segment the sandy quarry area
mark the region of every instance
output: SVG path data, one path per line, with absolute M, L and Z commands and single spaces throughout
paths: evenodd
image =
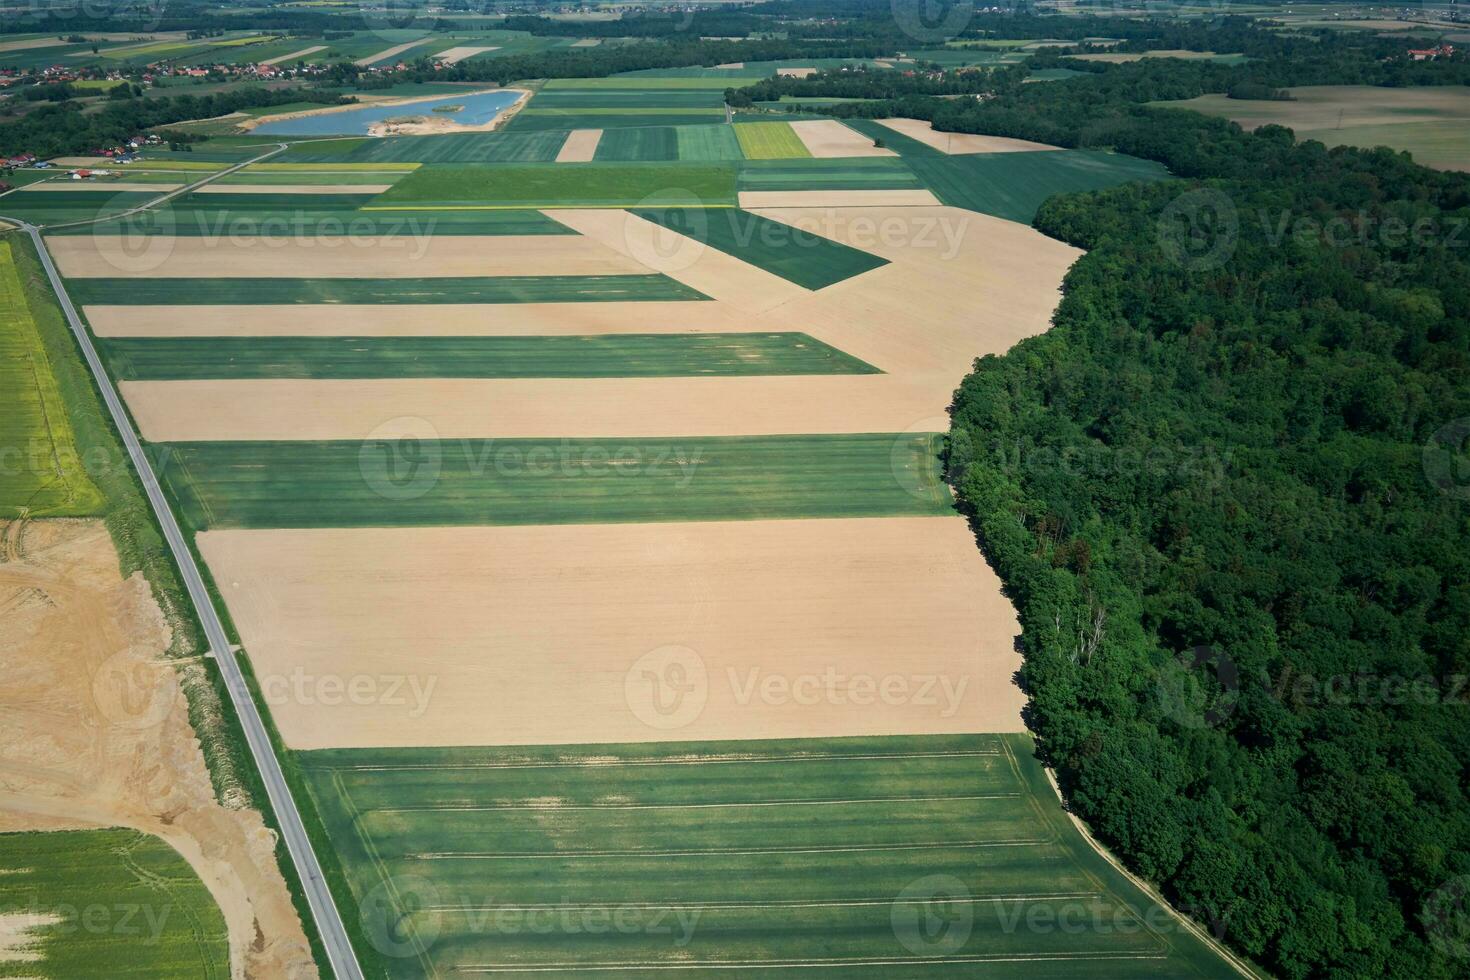
M 188 247 L 176 247 L 145 273 L 152 278 L 228 277 L 401 278 L 558 275 L 593 276 L 648 273 L 645 266 L 590 238 L 566 235 L 483 236 L 400 235 L 354 236 L 331 248 L 312 238 L 244 239 L 234 236 L 212 239 L 187 239 Z M 47 241 L 55 261 L 66 277 L 117 277 L 138 264 L 126 236 L 58 236 Z
M 100 521 L 52 520 L 9 525 L 0 554 L 0 674 L 6 681 L 0 692 L 0 831 L 126 827 L 162 837 L 192 865 L 220 906 L 228 927 L 234 978 L 316 977 L 307 943 L 274 857 L 274 837 L 255 810 L 228 810 L 216 801 L 174 667 L 162 660 L 171 632 L 140 573 L 123 580 L 109 535 Z
M 1060 147 L 1024 140 L 1004 137 L 934 131 L 929 121 L 904 118 L 888 118 L 874 120 L 879 124 L 917 140 L 933 148 L 952 155 L 1056 150 Z
M 641 304 L 649 319 L 619 321 L 633 332 L 688 328 L 704 306 L 734 329 L 803 331 L 886 372 L 879 375 L 569 379 L 386 379 L 335 381 L 293 379 L 123 382 L 121 388 L 146 438 L 156 441 L 361 438 L 391 420 L 424 419 L 444 438 L 477 437 L 745 435 L 794 433 L 904 431 L 928 419 L 930 429 L 944 427 L 943 410 L 977 355 L 1002 352 L 1047 328 L 1065 271 L 1081 253 L 1026 226 L 954 208 L 772 208 L 761 215 L 884 256 L 891 263 L 818 291 L 803 289 L 713 249 L 661 248 L 647 258 L 661 271 L 712 296 L 710 303 Z M 675 235 L 623 211 L 550 212 L 558 219 L 633 255 L 643 234 Z M 483 307 L 482 323 L 504 316 L 507 331 L 534 330 L 542 317 L 560 322 L 574 304 L 545 304 L 533 310 L 514 305 Z M 333 333 L 353 325 L 352 312 L 298 305 L 287 310 L 280 323 L 315 323 L 318 309 Z M 439 309 L 408 306 L 383 312 L 382 329 L 417 333 L 414 316 L 427 323 L 441 316 Z M 162 307 L 127 310 L 121 325 L 159 330 L 158 315 L 174 315 L 169 336 L 190 322 Z M 240 334 L 272 317 L 222 307 L 213 314 L 223 333 Z M 119 322 L 87 310 L 105 335 Z M 611 317 L 613 304 L 597 304 L 588 317 Z M 456 306 L 450 317 L 474 318 L 475 311 Z M 558 333 L 578 330 L 568 320 Z
M 833 119 L 821 120 L 803 120 L 790 123 L 791 128 L 814 158 L 872 157 L 897 155 L 891 149 L 876 146 L 872 139 Z
M 919 518 L 450 528 L 209 531 L 197 540 L 233 614 L 284 739 L 293 748 L 559 743 L 1021 731 L 1022 694 L 1010 680 L 1018 666 L 1016 617 L 961 518 Z M 373 695 L 358 699 L 317 697 L 319 677 L 372 678 Z M 398 679 L 391 702 L 387 679 Z
M 511 91 L 519 93 L 517 100 L 497 113 L 494 117 L 482 124 L 470 125 L 457 121 L 453 114 L 439 113 L 431 111 L 419 114 L 408 113 L 403 119 L 385 121 L 368 126 L 368 134 L 375 137 L 419 135 L 434 135 L 494 131 L 507 123 L 527 105 L 531 94 L 530 90 L 518 89 L 502 89 L 497 91 Z
M 230 306 L 86 306 L 86 315 L 96 335 L 106 337 L 265 336 L 493 336 L 740 332 L 752 329 L 750 320 L 726 304 L 703 301 L 635 301 L 489 304 L 381 305 L 354 304 Z
M 592 161 L 603 133 L 603 129 L 578 129 L 570 132 L 560 149 L 556 158 L 556 163 L 588 162 Z
M 290 62 L 294 62 L 307 56 L 326 49 L 327 45 L 314 45 L 288 54 L 265 60 L 260 62 L 260 64 L 271 65 Z

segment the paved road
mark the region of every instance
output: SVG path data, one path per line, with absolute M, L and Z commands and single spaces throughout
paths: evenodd
M 122 403 L 67 292 L 38 229 L 27 222 L 1 217 L 21 227 L 33 240 L 48 277 L 147 494 L 150 503 L 174 557 L 214 656 L 217 660 L 280 829 L 302 885 L 335 976 L 340 980 L 362 980 L 363 974 L 331 894 L 259 712 L 197 566 Z

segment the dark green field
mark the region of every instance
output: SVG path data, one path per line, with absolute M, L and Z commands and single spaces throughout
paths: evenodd
M 715 163 L 644 165 L 581 163 L 505 167 L 447 166 L 423 166 L 376 199 L 373 208 L 412 206 L 588 207 L 687 202 L 693 198 L 708 204 L 733 204 L 735 196 L 735 171 L 732 165 Z
M 662 209 L 639 209 L 634 213 L 706 243 L 712 247 L 809 289 L 819 289 L 886 264 L 887 260 L 789 225 L 738 209 L 666 208 Z
M 180 237 L 237 238 L 305 236 L 309 237 L 360 236 L 551 235 L 574 234 L 570 229 L 533 209 L 508 209 L 461 211 L 360 211 L 352 209 L 323 210 L 210 208 L 179 205 L 126 218 L 116 219 L 96 225 L 81 225 L 48 232 L 55 235 L 98 234 L 166 234 Z
M 553 109 L 541 111 L 529 110 L 519 113 L 507 127 L 508 135 L 544 132 L 565 133 L 569 129 L 590 128 L 611 129 L 654 126 L 673 126 L 715 124 L 724 121 L 723 109 L 652 108 L 636 110 L 605 109 L 601 110 Z
M 564 132 L 549 131 L 529 133 L 490 132 L 486 133 L 459 133 L 429 136 L 408 136 L 377 139 L 321 141 L 294 145 L 288 157 L 294 162 L 340 162 L 519 163 L 548 162 L 553 161 L 564 139 Z
M 219 305 L 353 303 L 411 304 L 699 300 L 707 298 L 693 289 L 659 274 L 585 277 L 574 276 L 452 277 L 421 279 L 190 278 L 73 279 L 67 284 L 74 301 L 83 304 L 153 305 L 188 305 L 204 301 Z
M 844 121 L 859 132 L 884 140 L 943 203 L 1029 224 L 1043 201 L 1055 194 L 1104 189 L 1131 181 L 1168 179 L 1168 173 L 1161 165 L 1126 155 L 1095 150 L 1064 150 L 1037 152 L 949 155 L 870 120 L 853 119 Z
M 951 496 L 940 478 L 935 435 L 903 434 L 594 439 L 470 439 L 433 442 L 275 441 L 177 443 L 160 446 L 156 467 L 185 521 L 196 529 L 456 525 L 544 524 L 936 515 L 953 513 Z M 382 489 L 392 476 L 384 469 L 399 457 L 418 459 L 436 468 L 437 478 L 428 490 L 410 499 L 386 499 Z
M 670 162 L 679 160 L 679 148 L 676 128 L 671 126 L 645 126 L 647 127 L 617 129 L 604 131 L 598 143 L 594 159 L 599 162 Z
M 362 911 L 371 970 L 396 978 L 466 974 L 724 977 L 731 975 L 904 980 L 939 977 L 1074 978 L 1208 978 L 1233 976 L 1218 958 L 1089 849 L 1061 811 L 1025 736 L 981 736 L 487 749 L 328 750 L 297 755 L 347 878 L 342 905 Z
M 758 160 L 744 162 L 739 166 L 738 189 L 744 191 L 849 190 L 866 189 L 914 189 L 924 186 L 901 159 L 888 157 L 832 159 Z
M 191 193 L 175 200 L 186 206 L 207 208 L 258 209 L 276 210 L 289 209 L 331 210 L 336 209 L 354 209 L 363 206 L 378 196 L 376 192 L 307 194 L 287 193 L 250 193 L 212 192 L 208 193 Z
M 231 974 L 225 922 L 209 891 L 181 856 L 160 839 L 128 830 L 0 833 L 0 919 L 13 914 L 56 915 L 61 921 L 32 930 L 40 960 L 33 962 L 0 958 L 0 977 L 137 978 L 141 980 L 228 980 Z
M 300 378 L 333 379 L 406 377 L 473 378 L 557 377 L 561 378 L 842 374 L 878 373 L 875 368 L 802 333 L 692 333 L 629 335 L 443 337 L 306 337 L 118 338 L 98 340 L 111 368 L 119 378 L 147 380 L 243 378 Z

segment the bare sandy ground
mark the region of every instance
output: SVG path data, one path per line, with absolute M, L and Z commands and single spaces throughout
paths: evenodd
M 0 574 L 0 675 L 6 678 L 0 697 L 0 831 L 123 826 L 161 837 L 191 864 L 219 904 L 228 927 L 234 978 L 317 976 L 301 926 L 274 857 L 275 838 L 254 810 L 225 809 L 216 800 L 174 667 L 162 659 L 171 633 L 141 573 L 123 580 L 107 529 L 98 521 L 43 521 L 9 529 Z
M 817 207 L 872 207 L 905 206 L 914 207 L 937 206 L 942 203 L 927 189 L 891 189 L 885 190 L 754 191 L 742 191 L 737 194 L 741 208 Z
M 61 37 L 42 37 L 0 42 L 0 52 L 9 52 L 66 45 L 70 43 Z
M 314 45 L 289 54 L 266 60 L 260 62 L 260 64 L 271 65 L 295 61 L 325 49 L 327 45 Z
M 569 47 L 576 48 L 583 48 L 597 46 L 601 43 L 601 39 L 592 38 L 590 39 L 580 39 L 572 43 Z
M 814 158 L 872 157 L 897 155 L 891 149 L 875 146 L 872 139 L 861 134 L 834 119 L 826 120 L 807 120 L 792 122 L 791 127 Z
M 339 194 L 378 194 L 390 189 L 390 184 L 250 184 L 213 183 L 200 188 L 197 193 L 204 194 L 283 194 L 306 195 Z
M 293 748 L 615 742 L 1021 731 L 1022 694 L 1009 679 L 1019 666 L 1016 617 L 961 518 L 925 518 L 350 530 L 209 531 L 197 541 L 232 611 L 285 741 Z M 323 697 L 319 678 L 369 678 L 359 699 Z
M 353 63 L 360 67 L 369 66 L 396 56 L 425 43 L 430 39 L 425 38 L 400 44 L 380 51 L 375 54 L 357 60 Z
M 786 76 L 800 78 L 805 78 L 816 73 L 817 69 L 813 67 L 791 67 L 787 68 L 778 68 L 776 72 L 777 76 Z
M 336 113 L 360 109 L 367 105 L 378 106 L 410 106 L 445 96 L 387 96 L 359 93 L 357 103 L 326 106 L 314 109 L 272 114 L 242 119 L 236 126 L 246 132 L 272 121 Z M 530 94 L 528 90 L 516 88 L 491 88 L 487 89 L 468 89 L 462 94 L 466 96 L 490 92 L 509 91 L 520 93 L 518 101 L 498 114 L 487 123 L 477 126 L 466 126 L 453 123 L 441 114 L 425 113 L 426 117 L 436 115 L 441 118 L 426 119 L 420 127 L 426 132 L 476 132 L 491 131 L 513 116 L 525 103 Z M 405 123 L 388 126 L 395 132 L 410 134 L 410 124 Z M 383 124 L 369 128 L 369 135 L 384 135 Z M 382 169 L 393 169 L 395 165 L 387 164 Z
M 696 289 L 706 296 L 750 312 L 764 311 L 810 291 L 732 256 L 625 211 L 615 209 L 573 210 L 546 209 L 543 213 L 554 220 L 642 264 L 644 268 L 662 273 Z
M 330 247 L 311 237 L 246 240 L 232 238 L 182 240 L 157 266 L 146 271 L 150 277 L 207 277 L 418 278 L 422 277 L 563 275 L 592 276 L 647 273 L 646 267 L 589 238 L 564 235 L 493 236 L 439 236 L 390 235 L 353 237 Z M 47 242 L 62 273 L 72 277 L 113 277 L 135 267 L 125 236 L 59 236 Z
M 443 438 L 474 437 L 744 435 L 823 432 L 928 431 L 946 427 L 942 412 L 976 356 L 1004 352 L 1022 338 L 1044 332 L 1058 300 L 1061 277 L 1081 252 L 1022 225 L 955 208 L 765 208 L 760 215 L 887 257 L 891 263 L 815 292 L 790 286 L 782 301 L 771 303 L 752 268 L 722 282 L 719 271 L 732 258 L 708 248 L 690 265 L 665 270 L 670 276 L 715 294 L 715 303 L 649 304 L 648 327 L 626 319 L 633 332 L 686 326 L 685 316 L 713 306 L 735 330 L 801 330 L 886 372 L 882 375 L 803 377 L 458 380 L 450 379 L 167 381 L 122 383 L 123 391 L 147 438 L 157 441 L 228 439 L 359 439 L 393 419 L 401 426 L 426 422 Z M 512 331 L 559 319 L 561 311 L 508 307 L 484 315 L 509 317 Z M 584 230 L 618 232 L 618 211 L 575 212 L 597 219 Z M 414 307 L 393 311 L 403 329 L 413 330 Z M 297 307 L 282 312 L 281 322 L 315 320 Z M 144 310 L 123 314 L 136 326 L 153 315 Z M 269 321 L 266 311 L 224 331 Z M 337 320 L 334 332 L 352 324 L 350 311 Z M 437 308 L 418 312 L 426 321 L 439 315 Z M 613 303 L 590 316 L 613 316 Z M 235 310 L 223 309 L 215 319 L 230 319 Z
M 183 186 L 183 182 L 175 183 L 168 183 L 86 180 L 71 180 L 63 178 L 59 179 L 35 182 L 17 187 L 16 192 L 22 194 L 32 191 L 48 191 L 90 192 L 98 194 L 129 191 L 154 192 L 162 193 Z
M 562 163 L 592 161 L 603 132 L 601 129 L 580 129 L 571 131 L 560 149 L 555 162 Z
M 52 914 L 30 913 L 0 914 L 0 963 L 37 962 L 42 958 L 42 954 L 33 948 L 37 941 L 36 931 L 63 921 L 60 916 Z
M 376 305 L 362 304 L 230 306 L 86 306 L 88 322 L 99 337 L 258 336 L 496 336 L 716 332 L 750 331 L 752 320 L 724 304 L 705 301 L 666 301 L 662 302 L 593 302 L 494 304 Z
M 978 153 L 991 153 L 1058 150 L 1055 146 L 1025 140 L 1002 137 L 934 131 L 930 122 L 924 120 L 901 118 L 887 118 L 874 120 L 882 125 L 924 143 L 932 148 L 954 155 Z
M 500 46 L 458 46 L 446 50 L 434 55 L 434 59 L 449 64 L 454 64 L 471 57 L 490 51 L 499 50 Z

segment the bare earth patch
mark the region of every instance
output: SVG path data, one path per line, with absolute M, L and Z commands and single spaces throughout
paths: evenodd
M 124 826 L 163 838 L 191 864 L 218 903 L 228 925 L 233 977 L 316 977 L 306 939 L 274 857 L 275 838 L 256 811 L 224 808 L 216 800 L 173 664 L 163 658 L 171 633 L 145 579 L 138 572 L 124 581 L 107 529 L 98 521 L 31 522 L 7 535 L 6 561 L 0 562 L 0 606 L 5 620 L 0 635 L 0 675 L 7 679 L 0 697 L 0 831 Z
M 580 129 L 571 131 L 560 149 L 555 161 L 560 163 L 592 161 L 603 132 L 601 129 Z
M 458 46 L 446 50 L 434 55 L 434 59 L 449 64 L 454 64 L 476 55 L 491 51 L 498 50 L 500 46 Z
M 777 76 L 786 76 L 798 78 L 805 78 L 816 73 L 817 69 L 813 67 L 790 67 L 786 68 L 778 68 L 776 72 Z
M 930 147 L 952 155 L 987 153 L 1042 151 L 1059 150 L 1056 146 L 1013 138 L 935 131 L 930 122 L 924 120 L 900 118 L 875 119 L 879 124 L 924 143 Z
M 823 120 L 804 120 L 792 122 L 790 126 L 814 158 L 872 157 L 897 155 L 890 149 L 876 146 L 871 138 L 859 133 L 835 119 Z
M 23 194 L 29 191 L 61 191 L 103 193 L 118 192 L 154 192 L 162 194 L 182 186 L 183 183 L 110 181 L 57 179 L 35 182 L 16 188 L 16 193 Z M 97 166 L 96 161 L 92 161 L 88 166 Z
M 361 68 L 392 58 L 424 43 L 428 39 L 419 39 L 387 48 L 372 55 L 357 60 L 353 63 Z
M 592 276 L 647 273 L 645 266 L 590 238 L 565 235 L 490 236 L 439 236 L 405 234 L 380 236 L 353 236 L 330 248 L 311 238 L 241 239 L 233 236 L 211 239 L 181 238 L 157 266 L 138 273 L 152 277 L 231 277 L 392 278 L 559 275 Z M 47 241 L 58 267 L 69 277 L 114 277 L 129 274 L 138 264 L 125 236 L 55 236 Z
M 1020 665 L 1015 614 L 959 517 L 509 527 L 205 532 L 197 542 L 231 608 L 285 741 L 294 748 L 561 743 L 1021 731 L 1022 695 L 1009 678 Z M 376 678 L 375 698 L 330 699 L 319 696 L 319 677 Z M 401 679 L 392 700 L 384 694 L 389 677 Z

